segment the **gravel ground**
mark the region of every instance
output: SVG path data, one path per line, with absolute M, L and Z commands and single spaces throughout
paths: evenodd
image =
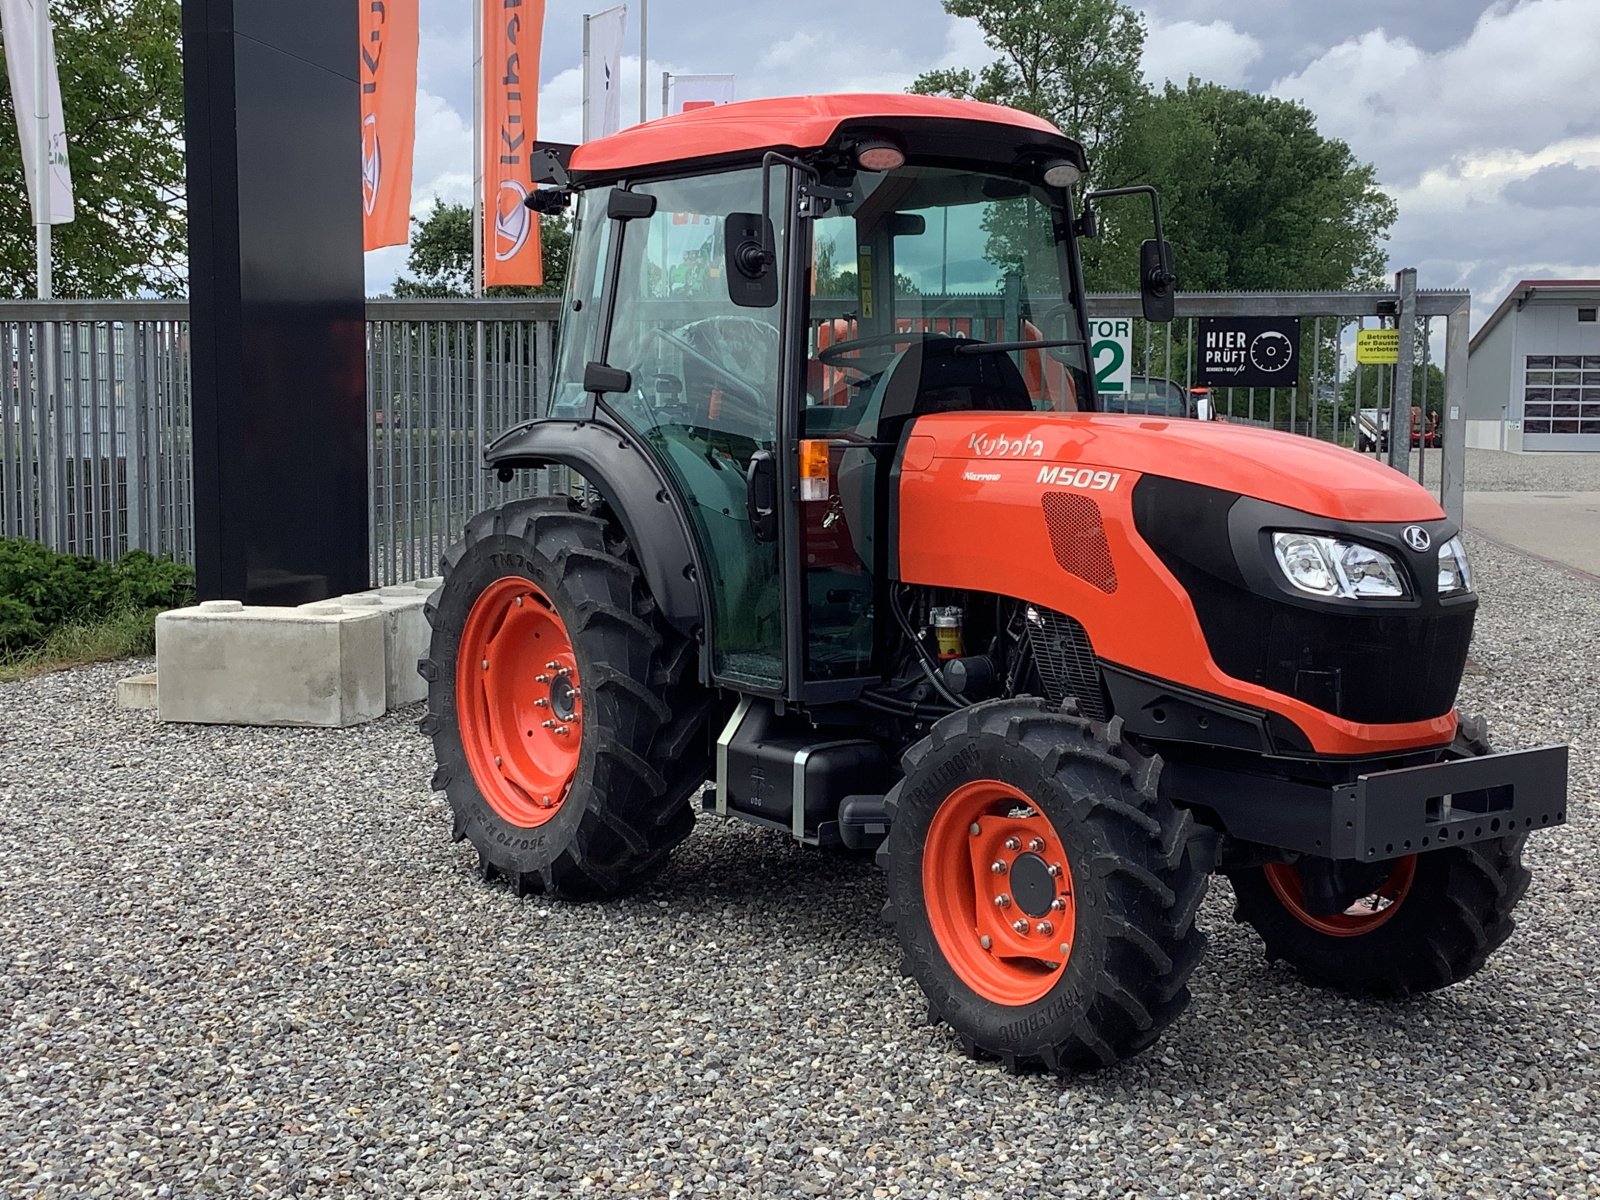
M 707 817 L 657 885 L 627 901 L 572 907 L 522 900 L 477 880 L 467 851 L 448 842 L 445 805 L 427 790 L 431 757 L 408 712 L 346 732 L 164 727 L 111 705 L 112 684 L 130 664 L 72 672 L 0 688 L 0 1196 L 705 1195 L 929 1197 L 1309 1195 L 1600 1196 L 1600 838 L 1593 805 L 1600 781 L 1600 590 L 1486 543 L 1472 546 L 1486 601 L 1464 707 L 1487 712 L 1503 745 L 1570 739 L 1575 749 L 1573 825 L 1529 843 L 1534 883 L 1512 941 L 1475 980 L 1405 1004 L 1367 1004 L 1319 992 L 1264 961 L 1252 934 L 1231 924 L 1226 883 L 1217 883 L 1202 915 L 1214 938 L 1189 1011 L 1151 1053 L 1104 1074 L 1064 1082 L 965 1061 L 944 1028 L 931 1028 L 877 918 L 884 888 L 870 865 L 800 849 L 778 837 Z

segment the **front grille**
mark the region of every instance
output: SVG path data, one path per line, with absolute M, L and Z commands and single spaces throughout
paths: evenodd
M 1070 696 L 1076 698 L 1083 716 L 1103 721 L 1108 713 L 1096 656 L 1084 627 L 1072 617 L 1051 610 L 1029 606 L 1026 613 L 1029 642 L 1047 699 L 1054 705 Z
M 1146 475 L 1135 490 L 1135 522 L 1141 534 L 1188 593 L 1215 664 L 1229 676 L 1299 700 L 1323 712 L 1363 724 L 1398 724 L 1430 720 L 1448 713 L 1454 704 L 1471 640 L 1476 604 L 1465 602 L 1444 606 L 1433 596 L 1411 611 L 1364 612 L 1353 606 L 1302 606 L 1253 591 L 1240 572 L 1229 537 L 1228 512 L 1241 497 L 1196 485 Z M 1285 510 L 1268 520 L 1285 526 L 1316 528 L 1321 519 Z

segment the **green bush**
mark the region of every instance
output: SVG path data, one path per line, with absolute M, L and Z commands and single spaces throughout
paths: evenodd
M 53 631 L 67 624 L 103 619 L 130 612 L 143 613 L 185 605 L 193 597 L 193 573 L 189 568 L 136 550 L 115 563 L 103 563 L 84 557 L 60 554 L 30 541 L 0 538 L 0 652 L 15 653 L 43 643 Z

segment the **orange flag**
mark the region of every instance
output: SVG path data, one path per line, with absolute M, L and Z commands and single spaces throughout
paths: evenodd
M 405 244 L 409 241 L 419 49 L 419 0 L 358 0 L 360 6 L 363 200 L 366 250 Z
M 484 137 L 485 286 L 523 285 L 536 287 L 543 283 L 542 251 L 537 218 L 523 203 L 532 189 L 531 159 L 536 133 L 540 59 L 545 0 L 482 0 L 484 40 Z

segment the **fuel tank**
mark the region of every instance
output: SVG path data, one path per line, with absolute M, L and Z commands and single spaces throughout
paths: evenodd
M 1081 622 L 1101 662 L 1282 718 L 1303 732 L 1310 753 L 1357 756 L 1439 745 L 1455 734 L 1454 702 L 1476 602 L 1449 610 L 1439 601 L 1426 557 L 1408 557 L 1406 571 L 1427 584 L 1404 604 L 1336 607 L 1273 584 L 1271 556 L 1238 533 L 1243 515 L 1267 526 L 1352 535 L 1407 556 L 1400 536 L 1415 525 L 1441 544 L 1457 531 L 1429 492 L 1400 474 L 1351 451 L 1301 436 L 1223 423 L 1104 414 L 964 413 L 923 416 L 910 429 L 895 483 L 898 537 L 892 567 L 905 582 L 1010 595 Z M 1427 659 L 1428 687 L 1385 704 L 1382 693 Z

